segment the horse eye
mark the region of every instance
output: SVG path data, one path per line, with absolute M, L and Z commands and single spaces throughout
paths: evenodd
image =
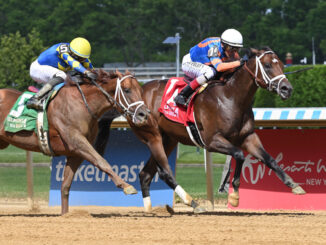
M 124 88 L 123 91 L 128 94 L 129 93 L 132 91 L 128 88 Z
M 268 69 L 272 67 L 270 63 L 265 63 L 264 66 L 267 70 Z

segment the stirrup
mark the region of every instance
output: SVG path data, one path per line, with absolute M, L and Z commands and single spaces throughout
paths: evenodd
M 28 109 L 43 110 L 43 106 L 41 101 L 36 99 L 37 98 L 33 97 L 31 98 L 26 102 L 26 106 Z
M 187 98 L 184 96 L 180 94 L 178 94 L 174 99 L 174 101 L 177 105 L 187 107 Z

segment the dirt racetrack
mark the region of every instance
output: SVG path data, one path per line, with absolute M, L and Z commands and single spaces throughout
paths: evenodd
M 60 207 L 48 207 L 46 202 L 38 202 L 34 211 L 29 211 L 25 201 L 1 199 L 0 204 L 0 244 L 79 244 L 112 244 L 143 244 L 167 244 L 171 245 L 178 244 L 261 244 L 326 244 L 326 211 L 320 212 L 280 211 L 259 212 L 255 211 L 230 211 L 222 204 L 216 205 L 214 211 L 198 215 L 193 214 L 190 208 L 180 204 L 176 205 L 173 215 L 166 207 L 155 208 L 154 212 L 150 214 L 144 213 L 142 208 L 131 207 L 127 208 L 109 207 L 71 207 L 69 215 L 59 216 Z

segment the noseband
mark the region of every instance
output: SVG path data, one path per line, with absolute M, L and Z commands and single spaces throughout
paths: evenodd
M 258 84 L 263 83 L 267 84 L 267 88 L 269 91 L 276 90 L 277 93 L 279 93 L 279 86 L 281 82 L 286 76 L 283 74 L 281 74 L 272 78 L 269 77 L 265 71 L 262 64 L 260 59 L 266 54 L 272 54 L 275 52 L 271 51 L 266 51 L 258 57 L 256 55 L 256 69 L 255 74 L 250 70 L 246 64 L 246 62 L 244 66 L 247 71 L 252 75 L 255 80 L 256 85 L 259 87 L 262 87 Z M 262 75 L 262 79 L 258 78 L 258 71 L 260 71 Z M 276 83 L 274 82 L 278 80 L 278 82 Z

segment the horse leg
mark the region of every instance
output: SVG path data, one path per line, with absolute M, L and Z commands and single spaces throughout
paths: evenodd
M 4 141 L 0 140 L 0 149 L 4 149 L 8 147 L 9 145 L 9 143 Z
M 246 138 L 243 144 L 243 148 L 249 153 L 258 159 L 275 172 L 276 174 L 283 183 L 287 186 L 291 188 L 293 193 L 296 194 L 304 194 L 306 193 L 303 189 L 298 183 L 294 182 L 292 178 L 284 172 L 282 168 L 278 165 L 274 158 L 271 157 L 265 150 L 257 134 L 253 133 Z
M 208 144 L 207 149 L 210 153 L 212 151 L 214 152 L 218 152 L 223 154 L 230 155 L 236 160 L 236 167 L 232 182 L 233 190 L 233 192 L 228 194 L 228 201 L 232 206 L 237 207 L 239 204 L 239 194 L 240 178 L 242 166 L 245 159 L 244 155 L 241 149 L 238 148 L 233 145 L 221 135 L 215 134 L 211 142 Z
M 98 123 L 98 134 L 95 142 L 94 145 L 95 150 L 102 156 L 103 156 L 105 149 L 109 139 L 110 133 L 110 127 L 112 123 L 113 119 L 102 118 Z
M 148 146 L 152 154 L 150 159 L 140 173 L 140 179 L 143 197 L 144 203 L 145 211 L 151 211 L 151 204 L 149 191 L 150 187 L 151 181 L 157 171 L 158 171 L 159 177 L 172 189 L 178 194 L 185 204 L 193 207 L 195 213 L 205 212 L 206 210 L 198 205 L 192 198 L 176 181 L 172 171 L 168 163 L 168 159 L 167 158 L 176 146 L 178 142 L 167 137 L 164 137 L 164 142 L 162 146 L 161 137 L 157 137 L 148 141 Z
M 102 171 L 108 174 L 114 183 L 118 188 L 122 188 L 126 195 L 131 194 L 136 194 L 137 190 L 131 185 L 122 180 L 113 170 L 109 163 L 101 156 L 97 152 L 92 146 L 86 138 L 77 130 L 71 130 L 66 134 L 62 134 L 60 135 L 65 136 L 65 140 L 67 145 L 74 149 L 69 149 L 80 157 L 88 161 L 98 168 Z
M 152 208 L 149 189 L 150 189 L 150 184 L 154 176 L 157 171 L 155 161 L 153 158 L 153 156 L 152 155 L 139 174 L 141 188 L 143 199 L 143 201 L 145 212 L 150 212 Z
M 82 163 L 83 159 L 79 157 L 67 157 L 67 161 L 64 169 L 63 180 L 61 187 L 61 213 L 62 215 L 69 212 L 69 193 L 73 178 L 77 170 L 81 163 Z

